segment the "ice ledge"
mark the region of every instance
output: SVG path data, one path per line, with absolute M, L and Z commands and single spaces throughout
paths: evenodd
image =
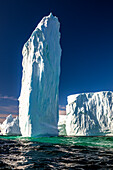
M 74 102 L 75 102 L 76 99 L 79 95 L 83 95 L 81 96 L 85 95 L 89 98 L 91 98 L 91 96 L 93 96 L 95 94 L 99 94 L 99 95 L 103 93 L 110 92 L 112 93 L 112 91 L 101 91 L 97 92 L 85 92 L 87 93 L 83 92 L 85 93 L 80 93 L 67 96 L 67 100 L 68 104 L 70 104 Z M 87 96 L 90 94 L 90 97 Z

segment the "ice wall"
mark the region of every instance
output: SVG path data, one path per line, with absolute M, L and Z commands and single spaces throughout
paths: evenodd
M 113 92 L 109 91 L 101 91 L 103 92 L 89 93 L 84 93 L 73 95 L 68 96 L 68 104 L 66 108 L 66 115 L 67 113 L 66 120 L 66 129 L 67 135 L 82 136 L 110 135 L 113 135 Z
M 29 40 L 25 44 L 22 51 L 23 57 L 22 65 L 23 67 L 22 83 L 21 88 L 21 93 L 19 99 L 19 120 L 21 132 L 23 136 L 54 136 L 58 135 L 58 100 L 59 86 L 60 64 L 61 53 L 60 40 L 60 31 L 59 33 L 60 24 L 57 18 L 51 14 L 48 16 L 44 17 L 33 32 Z
M 66 132 L 66 115 L 59 115 L 59 120 L 58 125 L 59 135 L 67 136 L 65 135 L 67 135 Z

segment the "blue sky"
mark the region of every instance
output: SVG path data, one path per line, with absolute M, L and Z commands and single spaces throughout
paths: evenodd
M 22 61 L 22 56 L 21 52 L 24 44 L 30 36 L 32 32 L 43 17 L 51 12 L 58 17 L 61 24 L 60 33 L 61 31 L 61 45 L 62 49 L 61 70 L 60 82 L 59 91 L 59 100 L 60 108 L 66 105 L 66 98 L 68 95 L 77 93 L 95 91 L 109 90 L 113 91 L 113 23 L 113 0 L 72 0 L 68 1 L 62 0 L 44 0 L 40 1 L 36 0 L 21 0 L 17 1 L 13 0 L 5 0 L 0 2 L 0 114 L 5 113 L 14 113 L 18 112 L 18 103 L 17 98 L 19 97 L 21 85 L 22 67 L 21 65 Z

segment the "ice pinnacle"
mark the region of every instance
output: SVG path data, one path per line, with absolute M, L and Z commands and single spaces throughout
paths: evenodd
M 19 99 L 19 123 L 22 136 L 30 137 L 39 136 L 58 136 L 58 105 L 59 87 L 60 65 L 61 54 L 60 39 L 60 31 L 59 33 L 60 24 L 57 17 L 53 16 L 51 12 L 50 15 L 43 18 L 38 25 L 27 42 L 25 44 L 22 51 L 23 57 L 22 65 L 23 67 L 22 83 L 21 88 L 21 93 Z

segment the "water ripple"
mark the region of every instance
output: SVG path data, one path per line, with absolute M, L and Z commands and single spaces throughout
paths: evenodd
M 4 138 L 3 140 L 1 137 L 0 142 L 0 169 L 48 169 L 46 170 L 53 169 L 70 169 L 68 170 L 75 169 L 81 169 L 79 170 L 86 169 L 92 169 L 90 170 L 97 169 L 113 169 L 113 149 L 111 148 L 100 147 L 90 146 L 81 146 L 73 144 L 69 145 L 63 144 L 58 142 L 54 143 L 50 142 L 51 143 L 44 142 L 25 140 L 18 140 L 8 139 Z M 73 138 L 73 142 L 74 144 L 74 140 Z M 65 137 L 64 139 L 61 140 L 65 140 Z M 50 141 L 52 140 L 51 138 Z

